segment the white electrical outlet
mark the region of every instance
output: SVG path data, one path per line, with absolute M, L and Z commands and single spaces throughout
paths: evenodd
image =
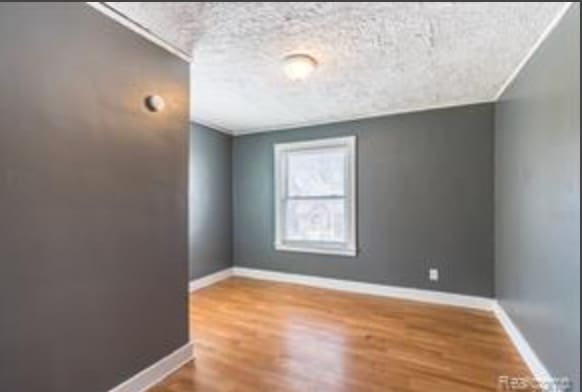
M 429 271 L 429 277 L 430 281 L 436 282 L 439 281 L 439 270 L 435 268 L 431 268 Z

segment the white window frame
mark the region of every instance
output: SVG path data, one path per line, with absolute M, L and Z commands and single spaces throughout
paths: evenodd
M 356 199 L 357 195 L 356 180 L 356 136 L 347 136 L 349 137 L 330 138 L 308 141 L 279 144 L 274 145 L 275 180 L 275 249 L 279 251 L 285 251 L 320 254 L 347 256 L 355 257 L 357 253 L 356 233 L 357 222 Z M 287 153 L 295 151 L 320 150 L 339 147 L 347 148 L 345 171 L 345 193 L 346 209 L 345 220 L 347 235 L 347 241 L 340 246 L 334 246 L 328 243 L 304 241 L 300 242 L 287 242 L 284 237 L 285 225 L 285 204 L 287 200 L 287 176 L 286 159 Z M 331 197 L 321 197 L 327 199 Z

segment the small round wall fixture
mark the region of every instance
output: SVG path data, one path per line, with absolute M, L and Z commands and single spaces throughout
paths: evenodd
M 288 78 L 293 81 L 300 81 L 305 79 L 313 73 L 316 68 L 318 64 L 316 60 L 312 57 L 306 54 L 294 54 L 289 56 L 285 57 L 283 67 L 284 65 L 284 71 Z
M 145 101 L 145 105 L 148 110 L 152 112 L 159 112 L 164 110 L 165 106 L 165 101 L 162 96 L 156 95 L 150 95 L 146 97 Z

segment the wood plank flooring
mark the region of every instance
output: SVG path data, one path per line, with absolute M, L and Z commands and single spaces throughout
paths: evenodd
M 191 334 L 195 345 L 196 361 L 181 368 L 150 392 L 241 391 L 345 392 L 349 391 L 394 392 L 468 392 L 499 391 L 498 376 L 531 376 L 498 322 L 491 313 L 422 303 L 339 292 L 286 284 L 238 278 L 231 278 L 191 294 L 190 309 Z

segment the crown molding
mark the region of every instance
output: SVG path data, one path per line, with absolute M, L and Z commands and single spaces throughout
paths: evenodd
M 103 2 L 86 2 L 87 5 L 107 16 L 122 25 L 153 43 L 163 48 L 169 52 L 185 61 L 190 62 L 192 61 L 192 56 L 171 44 L 143 26 L 127 17 L 123 14 Z
M 502 85 L 501 87 L 495 96 L 494 101 L 496 102 L 500 100 L 502 96 L 509 87 L 521 72 L 526 65 L 556 27 L 574 3 L 575 2 L 567 2 L 557 14 L 538 39 L 534 45 Z

